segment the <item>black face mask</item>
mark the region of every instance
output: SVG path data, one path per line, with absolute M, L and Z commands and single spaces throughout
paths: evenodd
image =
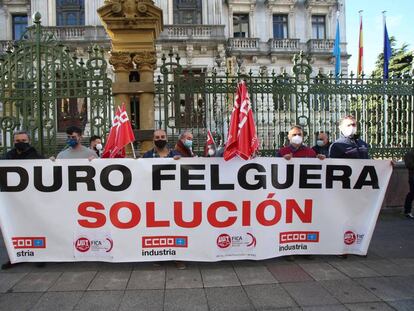
M 156 140 L 155 139 L 154 144 L 157 148 L 162 149 L 166 146 L 167 142 L 166 140 Z
M 27 150 L 31 147 L 29 143 L 23 142 L 17 142 L 19 143 L 15 143 L 14 146 L 19 152 L 23 152 Z

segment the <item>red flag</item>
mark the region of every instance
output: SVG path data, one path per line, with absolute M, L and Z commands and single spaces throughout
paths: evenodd
M 207 138 L 205 147 L 204 152 L 204 156 L 209 156 L 209 150 L 212 149 L 215 151 L 215 142 L 213 137 L 209 129 L 207 132 Z
M 360 15 L 360 26 L 359 39 L 358 58 L 357 74 L 357 78 L 361 78 L 363 70 L 363 30 L 362 19 L 362 15 Z
M 131 142 L 135 141 L 135 137 L 132 128 L 131 123 L 129 119 L 125 108 L 125 104 L 123 103 L 121 108 L 118 107 L 115 117 L 113 121 L 113 125 L 108 136 L 104 151 L 101 158 L 106 158 L 125 157 L 125 146 Z
M 243 81 L 238 84 L 234 105 L 230 121 L 230 128 L 228 133 L 228 137 L 224 153 L 224 158 L 226 161 L 237 155 L 245 160 L 249 159 L 258 150 L 259 144 L 256 132 L 255 123 L 253 117 L 253 113 L 251 109 L 251 103 L 245 82 Z

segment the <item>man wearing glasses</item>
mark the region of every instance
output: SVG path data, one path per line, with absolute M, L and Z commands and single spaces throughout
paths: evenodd
M 288 133 L 288 137 L 290 144 L 287 146 L 280 148 L 276 153 L 276 157 L 282 157 L 289 161 L 292 158 L 313 158 L 317 157 L 323 159 L 326 157 L 322 155 L 317 155 L 315 151 L 311 148 L 303 144 L 303 131 L 301 126 L 295 124 Z
M 63 150 L 57 155 L 57 159 L 82 159 L 82 158 L 91 160 L 97 158 L 97 154 L 93 150 L 81 145 L 82 134 L 82 130 L 78 127 L 74 126 L 71 126 L 66 129 L 67 137 L 67 147 Z
M 368 150 L 368 145 L 356 135 L 357 127 L 356 121 L 354 117 L 349 115 L 341 119 L 339 124 L 339 128 L 341 133 L 341 137 L 334 142 L 331 146 L 329 152 L 329 158 L 338 158 L 361 159 L 369 159 Z

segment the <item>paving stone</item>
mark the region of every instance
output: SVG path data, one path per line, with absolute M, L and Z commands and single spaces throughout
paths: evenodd
M 52 310 L 67 311 L 65 310 L 71 311 L 75 306 L 81 298 L 84 292 L 47 292 L 41 297 L 32 310 L 35 311 L 48 311 Z
M 95 276 L 97 272 L 95 271 L 86 271 L 82 272 L 64 272 L 48 291 L 82 291 L 87 289 L 92 280 Z
M 403 267 L 406 273 L 406 275 L 414 275 L 414 258 L 390 258 L 389 260 L 398 266 L 399 266 Z
M 201 269 L 201 272 L 203 280 L 204 287 L 216 287 L 235 286 L 239 286 L 240 284 L 237 276 L 232 267 L 228 268 L 214 269 Z
M 208 305 L 211 311 L 237 311 L 254 310 L 254 308 L 250 302 L 246 294 L 241 286 L 235 287 L 222 287 L 206 288 L 205 290 L 207 297 Z
M 293 300 L 288 294 L 280 285 L 276 284 L 267 284 L 263 285 L 253 285 L 243 286 L 246 292 L 248 297 L 254 306 L 258 310 L 273 310 L 277 308 L 288 307 L 292 307 L 297 306 Z
M 268 269 L 279 282 L 296 282 L 313 281 L 313 278 L 308 274 L 300 267 L 294 263 L 289 264 L 287 263 L 279 264 L 281 263 L 272 263 L 267 265 Z
M 391 301 L 387 303 L 396 309 L 396 310 L 401 311 L 410 311 L 414 310 L 414 299 L 409 299 L 411 300 L 405 300 Z
M 351 304 L 347 304 L 345 305 L 349 310 L 354 311 L 373 311 L 371 310 L 380 311 L 396 311 L 386 303 L 382 302 L 373 302 L 371 303 L 363 303 Z
M 60 272 L 32 272 L 19 281 L 11 290 L 14 292 L 39 292 L 46 291 L 54 284 L 61 274 Z
M 132 271 L 106 271 L 104 272 L 98 272 L 93 280 L 89 285 L 88 290 L 123 290 L 126 288 L 131 272 Z
M 401 300 L 413 298 L 413 294 L 411 289 L 407 288 L 407 284 L 402 281 L 401 278 L 395 278 L 387 277 L 389 278 L 381 277 L 371 278 L 356 279 L 357 282 L 370 291 L 378 297 L 385 301 L 394 300 Z M 413 282 L 410 286 L 412 287 Z
M 43 293 L 7 293 L 0 295 L 0 310 L 15 311 L 20 311 L 31 310 L 36 303 L 39 299 Z
M 166 289 L 179 288 L 202 288 L 203 284 L 199 269 L 195 267 L 188 267 L 184 270 L 179 270 L 174 267 L 168 267 L 166 273 Z
M 235 266 L 234 269 L 242 285 L 265 284 L 270 284 L 278 282 L 271 273 L 265 266 Z
M 354 261 L 342 260 L 340 261 L 330 261 L 329 264 L 330 264 L 343 273 L 349 277 L 354 278 L 369 277 L 373 277 L 380 276 L 380 274 L 365 265 L 361 262 L 353 260 Z
M 118 310 L 125 291 L 86 291 L 76 306 L 74 310 L 97 311 L 109 311 Z
M 383 276 L 403 276 L 407 275 L 407 271 L 406 271 L 405 267 L 396 264 L 386 259 L 379 259 L 377 260 L 367 260 L 362 262 L 362 263 L 378 273 Z
M 10 288 L 11 288 L 19 281 L 28 274 L 26 273 L 1 273 L 0 276 L 0 292 L 3 293 L 7 292 Z
M 325 263 L 308 263 L 306 264 L 303 263 L 298 265 L 303 269 L 316 280 L 318 281 L 327 280 L 339 280 L 348 279 L 348 277 L 333 267 L 329 264 Z
M 330 305 L 328 306 L 317 306 L 303 307 L 302 310 L 305 311 L 346 311 L 348 310 L 345 306 L 341 305 Z
M 165 292 L 164 311 L 208 311 L 207 300 L 203 289 L 167 289 Z
M 127 287 L 128 290 L 135 289 L 164 289 L 165 285 L 165 270 L 134 270 L 131 274 Z
M 287 283 L 281 284 L 293 298 L 300 306 L 326 305 L 339 304 L 338 300 L 337 300 L 325 289 L 321 285 L 316 282 L 302 282 L 298 283 Z
M 370 302 L 379 301 L 379 298 L 366 289 L 355 282 L 351 280 L 335 280 L 331 281 L 323 281 L 319 282 L 322 286 L 326 288 L 333 296 L 341 302 L 344 303 Z
M 164 294 L 164 290 L 128 290 L 123 297 L 120 306 L 119 311 L 163 311 Z

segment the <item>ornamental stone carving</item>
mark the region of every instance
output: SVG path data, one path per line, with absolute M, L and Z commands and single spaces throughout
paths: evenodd
M 116 52 L 112 51 L 110 56 L 109 63 L 113 66 L 115 71 L 129 71 L 133 69 L 133 65 L 131 56 L 129 52 Z
M 135 54 L 135 56 L 133 57 L 133 61 L 138 67 L 139 68 L 148 67 L 152 69 L 154 69 L 154 67 L 156 63 L 156 57 L 155 52 L 145 51 Z

